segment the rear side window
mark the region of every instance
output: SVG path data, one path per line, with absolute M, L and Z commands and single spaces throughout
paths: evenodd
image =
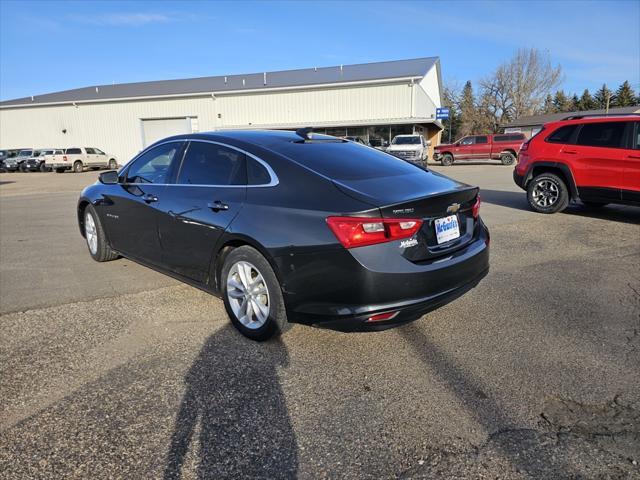
M 626 125 L 626 122 L 601 122 L 599 123 L 588 123 L 583 125 L 578 135 L 576 144 L 587 146 L 616 148 L 622 147 L 622 142 Z
M 578 127 L 578 125 L 568 125 L 562 127 L 558 129 L 550 135 L 547 139 L 548 142 L 553 143 L 567 143 L 571 140 L 574 133 Z
M 248 184 L 251 185 L 265 185 L 271 183 L 271 178 L 269 173 L 265 167 L 255 160 L 248 157 L 247 162 Z
M 166 183 L 167 176 L 173 160 L 175 156 L 182 144 L 181 142 L 172 142 L 151 149 L 136 159 L 127 172 L 126 183 L 150 183 L 161 184 Z
M 56 150 L 55 153 L 56 155 L 65 153 L 62 151 L 64 150 Z
M 487 144 L 488 142 L 488 137 L 486 136 L 476 136 L 475 139 L 475 143 L 478 144 Z
M 525 138 L 524 134 L 507 134 L 503 135 L 495 135 L 494 138 L 494 142 L 511 142 L 524 140 Z
M 179 172 L 177 184 L 206 185 L 246 185 L 247 175 L 245 164 L 245 155 L 238 151 L 216 144 L 191 141 Z
M 95 152 L 93 148 L 86 147 L 85 150 L 87 154 L 95 154 Z
M 66 150 L 66 154 L 80 154 L 82 153 L 80 148 L 70 148 Z
M 352 142 L 330 142 L 306 143 L 290 142 L 278 147 L 278 152 L 324 176 L 338 180 L 362 180 L 375 178 L 414 174 L 422 170 L 406 161 L 372 148 L 365 148 Z
M 634 127 L 635 127 L 633 135 L 632 148 L 635 149 L 640 150 L 640 122 L 634 122 Z

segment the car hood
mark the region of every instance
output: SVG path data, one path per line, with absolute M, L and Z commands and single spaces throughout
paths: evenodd
M 444 149 L 450 148 L 455 146 L 455 144 L 440 144 L 433 148 L 435 148 L 435 150 Z

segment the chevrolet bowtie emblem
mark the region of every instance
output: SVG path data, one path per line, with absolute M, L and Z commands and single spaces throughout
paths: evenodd
M 460 205 L 459 203 L 454 203 L 447 208 L 447 213 L 453 213 L 451 214 L 458 212 Z

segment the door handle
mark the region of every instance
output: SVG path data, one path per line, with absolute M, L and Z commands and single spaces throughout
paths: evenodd
M 214 202 L 208 202 L 207 205 L 210 209 L 216 212 L 223 210 L 228 210 L 230 206 L 218 200 Z
M 576 154 L 579 153 L 575 150 L 562 150 L 563 153 L 570 154 Z
M 158 197 L 152 194 L 145 194 L 142 198 L 147 204 L 151 203 L 156 202 L 158 201 Z

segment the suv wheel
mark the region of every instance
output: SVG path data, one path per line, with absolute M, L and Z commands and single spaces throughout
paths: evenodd
M 454 160 L 452 155 L 450 154 L 445 154 L 442 156 L 441 163 L 444 166 L 450 166 L 453 164 Z
M 566 185 L 562 179 L 556 175 L 551 173 L 544 173 L 535 177 L 529 184 L 527 188 L 527 198 L 529 203 L 533 210 L 542 213 L 555 213 L 564 210 L 567 206 L 569 202 L 569 193 Z
M 287 324 L 286 312 L 281 288 L 273 270 L 267 260 L 254 248 L 247 246 L 243 246 L 232 250 L 225 259 L 220 278 L 222 294 L 226 310 L 234 326 L 245 336 L 256 341 L 264 341 L 282 332 Z
M 91 204 L 84 209 L 84 230 L 86 242 L 91 256 L 95 261 L 102 262 L 113 260 L 117 258 L 118 254 L 111 249 L 107 241 L 101 224 L 94 208 Z
M 500 159 L 503 165 L 511 165 L 515 162 L 516 158 L 514 154 L 509 152 L 505 152 L 507 153 L 503 153 L 500 157 Z
M 75 173 L 82 173 L 83 169 L 83 165 L 81 161 L 76 161 L 73 166 L 73 169 Z

